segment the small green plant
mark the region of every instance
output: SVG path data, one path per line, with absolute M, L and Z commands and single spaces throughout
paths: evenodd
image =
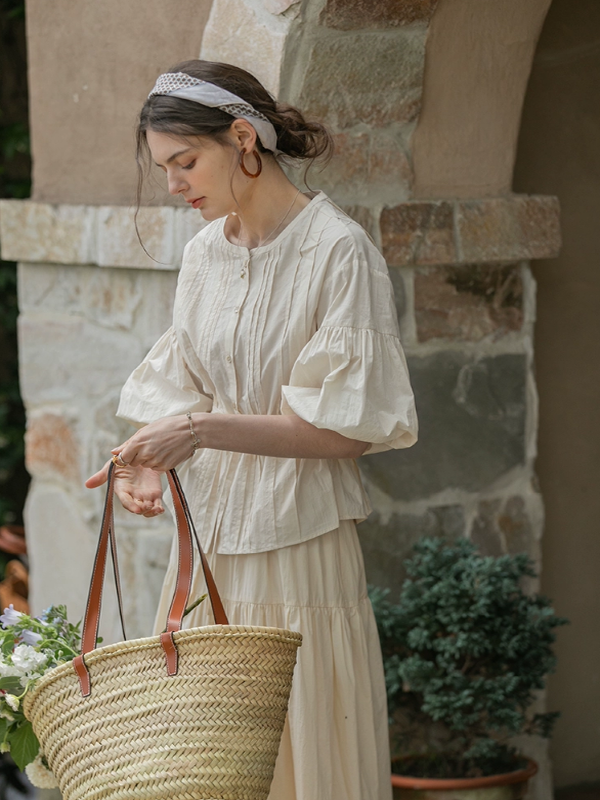
M 398 605 L 388 602 L 386 590 L 370 589 L 382 646 L 389 708 L 397 734 L 398 754 L 404 757 L 394 765 L 397 772 L 426 777 L 473 777 L 511 771 L 521 765 L 516 751 L 509 743 L 510 737 L 525 733 L 549 737 L 558 713 L 533 713 L 531 709 L 538 691 L 544 687 L 545 676 L 556 668 L 553 651 L 554 629 L 567 621 L 556 616 L 547 598 L 523 591 L 523 579 L 536 576 L 531 562 L 527 555 L 483 557 L 466 538 L 451 544 L 434 538 L 420 540 L 406 566 L 409 578 L 404 582 Z

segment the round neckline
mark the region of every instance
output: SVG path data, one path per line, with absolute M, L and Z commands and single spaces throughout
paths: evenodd
M 229 249 L 239 254 L 243 254 L 249 256 L 266 252 L 278 245 L 315 206 L 317 203 L 326 198 L 324 192 L 318 191 L 310 198 L 309 202 L 283 229 L 271 242 L 252 249 L 232 243 L 226 236 L 224 232 L 224 228 L 227 218 L 223 217 L 219 230 L 220 236 L 225 246 Z

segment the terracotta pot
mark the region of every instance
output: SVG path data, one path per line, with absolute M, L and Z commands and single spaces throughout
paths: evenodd
M 524 797 L 527 790 L 528 780 L 538 772 L 538 765 L 533 761 L 529 759 L 526 767 L 513 772 L 479 778 L 445 779 L 419 778 L 395 774 L 391 776 L 392 786 L 399 790 L 395 796 L 405 800 L 520 800 Z

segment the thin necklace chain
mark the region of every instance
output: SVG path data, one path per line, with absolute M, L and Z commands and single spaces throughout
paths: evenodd
M 265 238 L 260 241 L 256 247 L 259 247 L 266 243 L 281 226 L 289 215 L 299 196 L 301 192 L 299 188 L 291 204 L 284 215 L 274 228 L 270 232 Z M 243 230 L 243 223 L 240 217 L 240 226 Z

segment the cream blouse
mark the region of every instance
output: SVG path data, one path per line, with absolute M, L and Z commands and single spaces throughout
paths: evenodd
M 363 229 L 319 192 L 273 242 L 250 251 L 227 241 L 222 218 L 203 228 L 186 246 L 175 299 L 173 324 L 125 382 L 117 415 L 137 425 L 190 411 L 235 414 L 296 414 L 316 427 L 333 430 L 350 438 L 371 443 L 368 453 L 411 446 L 417 438 L 417 419 L 404 354 L 400 343 L 392 287 L 384 260 Z M 341 519 L 363 520 L 371 510 L 354 460 L 292 459 L 201 449 L 179 469 L 203 545 L 222 554 L 263 552 L 301 542 L 338 527 Z

